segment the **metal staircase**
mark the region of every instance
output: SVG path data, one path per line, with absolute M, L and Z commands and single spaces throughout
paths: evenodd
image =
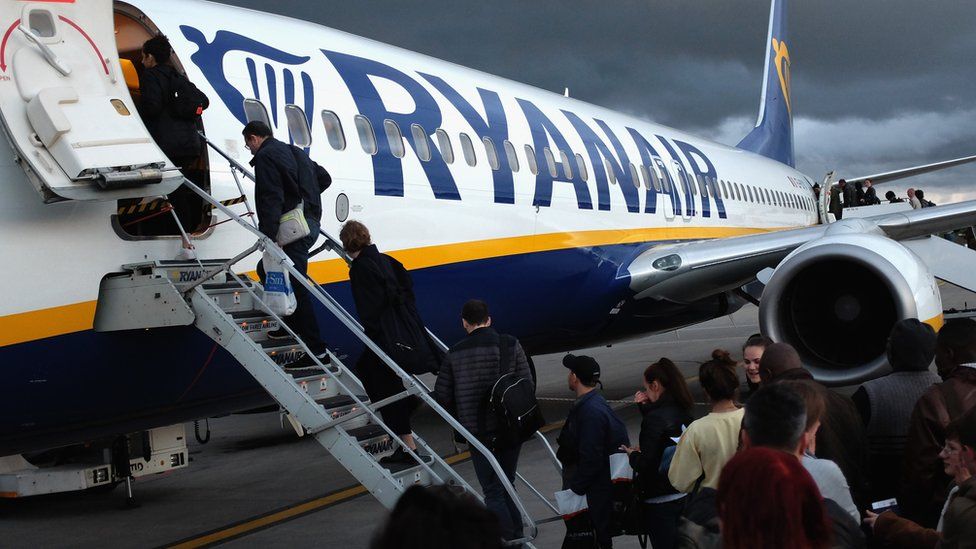
M 230 260 L 151 261 L 123 266 L 125 272 L 105 280 L 99 304 L 108 329 L 150 327 L 182 323 L 191 318 L 193 325 L 229 352 L 287 413 L 300 432 L 312 436 L 387 508 L 391 508 L 405 489 L 414 484 L 451 484 L 480 498 L 477 491 L 426 442 L 414 432 L 417 451 L 413 451 L 379 418 L 379 408 L 410 396 L 416 397 L 469 442 L 471 451 L 484 454 L 521 513 L 525 538 L 508 542 L 513 545 L 527 544 L 536 537 L 539 523 L 557 520 L 559 515 L 535 522 L 491 452 L 435 401 L 428 387 L 418 378 L 404 371 L 374 342 L 367 337 L 358 321 L 318 284 L 302 275 L 279 247 L 244 219 L 188 180 L 183 184 L 254 236 L 256 243 Z M 258 251 L 265 251 L 289 273 L 293 284 L 300 284 L 403 381 L 406 390 L 378 402 L 369 402 L 357 377 L 330 351 L 328 363 L 323 364 L 287 324 L 264 305 L 262 285 L 233 271 L 235 265 Z M 134 288 L 146 288 L 155 297 L 142 299 L 148 309 L 114 306 L 107 288 L 122 292 L 118 297 L 130 299 Z M 317 366 L 293 372 L 280 367 L 307 352 Z M 379 460 L 400 447 L 413 459 L 410 463 L 384 464 Z M 312 254 L 328 249 L 349 260 L 338 241 L 323 232 L 325 243 Z M 249 172 L 209 141 L 210 145 L 230 162 L 240 190 L 244 196 L 236 171 L 254 179 Z M 288 340 L 268 339 L 268 331 L 284 328 L 293 338 Z M 519 474 L 518 478 L 554 512 L 556 508 Z M 558 467 L 554 452 L 542 434 L 537 435 Z

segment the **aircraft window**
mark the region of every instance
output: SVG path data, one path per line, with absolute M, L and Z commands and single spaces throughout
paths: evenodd
M 765 197 L 765 203 L 771 205 L 772 203 L 772 198 L 770 193 L 768 189 L 763 189 L 763 190 Z
M 657 170 L 653 166 L 649 166 L 648 169 L 654 189 L 658 192 L 665 190 L 664 183 L 662 179 L 658 174 Z
M 720 197 L 720 193 L 718 185 L 715 178 L 710 178 L 708 182 L 710 191 L 714 197 Z
M 652 185 L 652 178 L 650 174 L 652 170 L 649 170 L 647 166 L 641 164 L 640 169 L 641 175 L 643 178 L 646 189 L 650 189 Z
M 497 150 L 493 142 L 489 137 L 483 138 L 483 143 L 485 147 L 487 157 L 490 167 L 494 170 L 498 170 L 500 166 Z
M 737 199 L 740 201 L 745 201 L 743 188 L 742 187 L 739 183 L 735 183 L 735 188 L 737 195 Z
M 690 187 L 692 194 L 696 196 L 698 195 L 698 186 L 695 181 L 693 181 L 687 173 L 682 170 L 681 174 L 685 181 L 687 186 Z
M 467 164 L 473 167 L 476 165 L 477 161 L 472 141 L 468 135 L 464 133 L 460 133 L 460 141 L 463 155 Z
M 531 145 L 525 145 L 524 149 L 526 153 L 526 159 L 529 166 L 530 170 L 533 175 L 538 175 L 538 168 L 537 159 L 534 150 Z
M 520 168 L 518 159 L 515 148 L 509 140 L 505 140 L 503 144 L 509 165 L 510 169 L 514 172 L 518 172 Z
M 411 124 L 411 132 L 415 149 L 420 160 L 425 162 L 431 160 L 431 151 L 429 138 L 427 133 L 421 125 L 417 124 Z
M 588 171 L 583 158 L 578 152 L 575 156 L 577 164 L 578 169 L 580 173 L 580 176 L 584 181 L 588 181 L 589 177 Z
M 633 182 L 634 187 L 639 189 L 640 185 L 640 179 L 636 168 L 634 164 L 630 163 L 628 167 L 629 172 Z
M 556 178 L 557 176 L 557 171 L 554 156 L 549 147 L 544 147 L 543 152 L 551 177 Z
M 617 179 L 615 170 L 608 164 L 606 164 L 608 175 L 611 184 L 616 185 L 617 183 Z
M 454 153 L 450 138 L 446 131 L 442 129 L 437 129 L 435 133 L 439 149 L 444 160 L 448 164 L 453 164 L 454 160 Z
M 723 198 L 727 199 L 731 198 L 729 193 L 729 189 L 725 181 L 726 180 L 719 180 L 719 184 Z
M 245 114 L 248 122 L 257 120 L 263 122 L 270 127 L 272 127 L 267 110 L 261 102 L 255 99 L 245 99 L 244 104 Z
M 377 144 L 374 131 L 370 122 L 367 118 L 361 115 L 356 115 L 354 119 L 355 124 L 363 151 L 368 154 L 372 155 L 377 153 Z
M 572 167 L 569 162 L 569 157 L 564 151 L 560 151 L 560 158 L 564 173 L 567 179 L 572 180 L 573 178 L 573 172 Z
M 384 129 L 390 146 L 391 152 L 396 158 L 402 158 L 405 154 L 405 149 L 402 135 L 398 125 L 393 121 L 388 119 L 384 121 Z
M 751 186 L 745 185 L 745 190 L 747 194 L 747 199 L 750 203 L 755 201 Z
M 706 197 L 710 195 L 705 176 L 698 174 L 696 177 L 699 188 L 703 197 Z
M 334 150 L 344 150 L 346 146 L 345 139 L 340 120 L 336 114 L 331 111 L 323 110 L 321 115 L 327 138 L 330 145 Z
M 288 128 L 294 145 L 303 148 L 309 147 L 312 143 L 312 139 L 306 116 L 303 110 L 296 105 L 289 104 L 285 106 L 285 112 Z

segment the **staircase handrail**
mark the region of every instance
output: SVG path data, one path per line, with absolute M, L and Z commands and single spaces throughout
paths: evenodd
M 184 179 L 184 185 L 257 237 L 261 248 L 275 257 L 297 282 L 303 285 L 308 291 L 352 332 L 371 351 L 404 382 L 413 386 L 417 385 L 416 378 L 405 371 L 397 364 L 371 339 L 365 333 L 341 304 L 305 275 L 296 269 L 292 261 L 276 243 L 216 199 L 188 179 Z M 418 391 L 416 395 L 456 431 L 469 442 L 470 446 L 484 457 L 492 468 L 507 493 L 518 509 L 523 520 L 523 526 L 528 527 L 530 534 L 526 536 L 527 540 L 532 540 L 537 536 L 538 528 L 492 451 L 474 436 L 426 391 Z M 310 356 L 315 357 L 299 338 L 298 341 Z M 224 154 L 232 166 L 240 164 Z M 207 139 L 208 144 L 216 149 L 215 145 Z M 417 459 L 422 465 L 424 460 Z

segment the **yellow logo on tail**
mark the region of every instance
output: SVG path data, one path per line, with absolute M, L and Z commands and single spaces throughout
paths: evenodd
M 774 38 L 772 40 L 772 47 L 775 53 L 775 58 L 774 62 L 783 94 L 789 114 L 791 115 L 790 74 L 790 58 L 787 44 Z

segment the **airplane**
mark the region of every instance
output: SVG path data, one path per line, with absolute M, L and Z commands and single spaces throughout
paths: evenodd
M 937 277 L 975 291 L 971 251 L 930 235 L 976 224 L 976 200 L 913 211 L 886 205 L 835 222 L 825 212 L 829 179 L 818 201 L 812 178 L 795 169 L 787 1 L 772 0 L 762 93 L 756 127 L 734 148 L 604 108 L 304 21 L 198 0 L 6 1 L 0 8 L 0 112 L 9 149 L 0 156 L 0 252 L 8 260 L 0 278 L 0 365 L 0 456 L 34 452 L 270 405 L 272 400 L 234 358 L 193 326 L 97 331 L 102 282 L 125 265 L 174 258 L 184 240 L 163 218 L 163 196 L 177 190 L 183 178 L 155 145 L 138 115 L 141 45 L 158 32 L 170 37 L 176 64 L 211 100 L 201 126 L 212 145 L 188 178 L 241 213 L 253 199 L 253 187 L 245 184 L 244 201 L 226 157 L 246 164 L 241 129 L 248 120 L 266 120 L 278 138 L 303 148 L 332 174 L 333 184 L 323 195 L 323 229 L 334 235 L 348 218 L 366 222 L 379 248 L 398 258 L 411 271 L 422 316 L 433 332 L 449 343 L 462 337 L 459 308 L 470 297 L 489 302 L 496 325 L 519 338 L 529 355 L 566 351 L 678 328 L 730 314 L 750 301 L 759 303 L 762 332 L 795 346 L 813 373 L 828 384 L 851 384 L 883 373 L 886 334 L 898 318 L 917 317 L 937 328 L 943 323 Z M 254 237 L 200 200 L 184 207 L 205 214 L 189 231 L 198 257 L 231 258 L 254 243 Z M 322 253 L 311 260 L 309 275 L 353 311 L 345 261 Z M 319 310 L 321 332 L 337 355 L 355 358 L 362 346 L 332 316 Z M 888 181 L 973 161 L 969 157 L 870 176 Z M 257 257 L 238 265 L 238 271 L 254 271 Z M 834 334 L 858 332 L 857 345 Z

